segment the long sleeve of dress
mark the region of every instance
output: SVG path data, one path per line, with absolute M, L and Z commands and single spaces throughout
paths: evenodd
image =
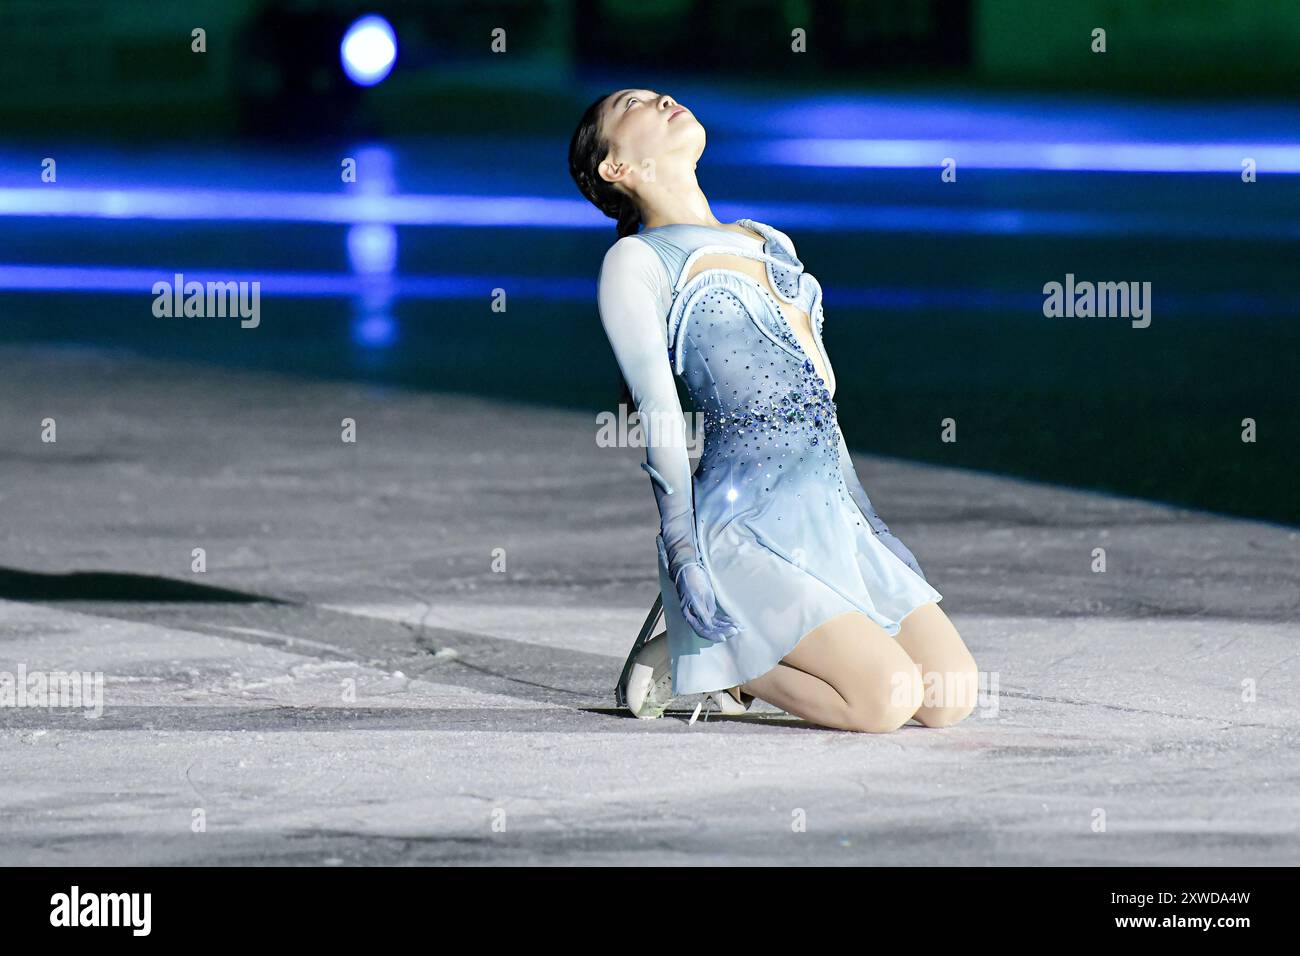
M 856 474 L 843 433 L 837 422 L 836 429 L 838 434 L 841 472 L 849 492 L 878 539 L 923 579 L 928 580 L 912 552 L 891 531 L 876 511 Z
M 671 302 L 668 273 L 651 247 L 633 235 L 618 240 L 605 254 L 598 282 L 598 304 L 601 322 L 636 407 L 646 446 L 645 470 L 650 475 L 660 517 L 660 530 L 668 573 L 676 588 L 684 616 L 699 636 L 712 641 L 724 640 L 740 629 L 718 605 L 698 550 L 695 525 L 694 492 L 685 423 L 670 362 L 666 318 Z
M 598 303 L 601 321 L 619 367 L 635 404 L 646 445 L 646 470 L 650 473 L 660 516 L 661 531 L 668 558 L 669 574 L 674 580 L 683 566 L 700 561 L 695 540 L 692 476 L 685 423 L 668 354 L 666 315 L 670 298 L 666 272 L 652 248 L 631 235 L 616 242 L 605 255 L 598 280 Z

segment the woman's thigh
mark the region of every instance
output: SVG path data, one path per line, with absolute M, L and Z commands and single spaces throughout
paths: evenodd
M 855 611 L 835 617 L 807 633 L 773 670 L 745 684 L 745 690 L 789 713 L 825 726 L 871 732 L 887 732 L 907 723 L 922 702 L 921 672 L 897 641 L 865 615 Z
M 902 619 L 896 641 L 920 669 L 925 687 L 924 701 L 914 715 L 920 723 L 932 727 L 947 726 L 962 720 L 973 711 L 978 697 L 978 674 L 976 662 L 952 623 L 936 603 L 931 602 L 920 606 Z

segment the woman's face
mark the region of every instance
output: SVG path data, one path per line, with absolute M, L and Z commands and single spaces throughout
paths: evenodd
M 641 182 L 653 182 L 659 166 L 685 161 L 693 168 L 705 146 L 705 130 L 692 114 L 669 95 L 641 89 L 620 91 L 609 96 L 602 108 L 601 131 L 609 147 L 609 154 L 599 167 L 600 175 L 608 181 L 619 182 L 633 191 Z

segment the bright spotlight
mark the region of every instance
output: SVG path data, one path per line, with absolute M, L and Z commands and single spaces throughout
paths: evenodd
M 350 263 L 356 273 L 369 275 L 382 275 L 394 272 L 397 258 L 397 235 L 393 225 L 382 223 L 357 223 L 350 227 L 346 236 L 347 251 Z
M 340 48 L 340 56 L 345 73 L 356 84 L 362 86 L 372 86 L 384 80 L 392 70 L 397 52 L 395 35 L 391 26 L 382 16 L 370 15 L 359 19 L 350 26 L 344 36 Z

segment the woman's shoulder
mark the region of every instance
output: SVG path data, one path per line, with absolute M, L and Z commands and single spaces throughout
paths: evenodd
M 618 238 L 607 250 L 604 257 L 604 261 L 619 264 L 634 264 L 641 261 L 648 262 L 656 258 L 650 245 L 637 234 L 631 234 Z
M 607 258 L 611 254 L 634 257 L 650 251 L 650 246 L 643 238 L 641 232 L 619 237 L 609 248 L 606 253 Z
M 646 282 L 658 288 L 667 277 L 665 268 L 660 257 L 649 243 L 635 233 L 620 238 L 608 248 L 603 257 L 600 273 L 600 282 L 612 279 L 634 279 Z

